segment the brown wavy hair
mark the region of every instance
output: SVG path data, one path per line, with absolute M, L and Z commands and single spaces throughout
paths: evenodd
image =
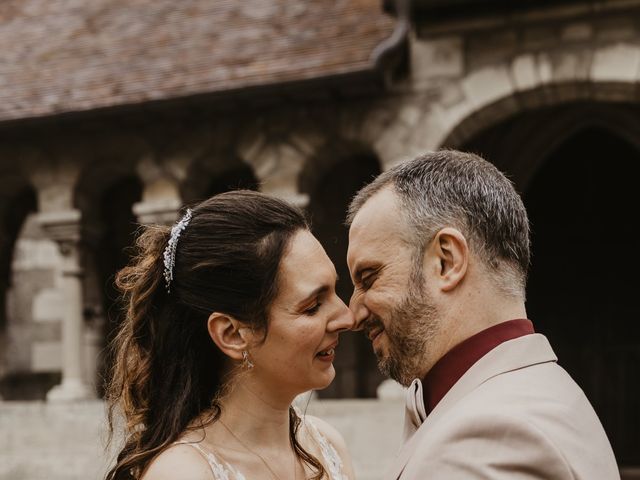
M 222 375 L 227 359 L 210 338 L 207 329 L 208 316 L 215 311 L 226 313 L 267 335 L 269 307 L 277 294 L 279 264 L 290 240 L 297 231 L 310 228 L 304 216 L 297 208 L 275 198 L 255 192 L 240 190 L 217 195 L 193 207 L 191 221 L 179 237 L 170 292 L 165 288 L 163 255 L 170 233 L 169 227 L 155 226 L 145 227 L 136 242 L 137 254 L 129 265 L 117 274 L 116 283 L 126 308 L 124 319 L 112 344 L 114 362 L 107 388 L 108 422 L 111 438 L 116 430 L 116 420 L 120 414 L 124 420 L 124 444 L 113 467 L 106 475 L 106 480 L 138 479 L 156 456 L 191 428 L 200 428 L 217 420 L 222 411 L 217 400 L 225 387 Z M 322 464 L 299 444 L 296 434 L 301 420 L 290 407 L 290 440 L 296 454 L 315 471 L 314 479 L 320 479 L 326 474 Z

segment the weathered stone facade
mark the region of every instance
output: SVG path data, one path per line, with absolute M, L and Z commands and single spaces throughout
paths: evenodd
M 599 249 L 570 265 L 595 262 L 609 263 L 623 285 L 621 298 L 612 299 L 616 290 L 592 291 L 581 300 L 578 296 L 552 297 L 544 288 L 556 276 L 566 276 L 560 255 L 557 270 L 535 269 L 555 256 L 534 254 L 530 302 L 541 322 L 575 360 L 571 374 L 584 376 L 583 386 L 601 414 L 622 465 L 640 465 L 640 458 L 633 448 L 640 440 L 639 377 L 631 367 L 640 360 L 640 332 L 635 325 L 639 312 L 631 292 L 640 285 L 633 274 L 635 242 L 628 230 L 616 237 L 616 229 L 633 222 L 639 201 L 633 195 L 616 197 L 622 191 L 633 192 L 640 145 L 639 86 L 640 76 L 640 2 L 578 2 L 502 12 L 480 18 L 453 18 L 434 25 L 414 16 L 382 89 L 367 82 L 348 87 L 325 80 L 292 93 L 259 92 L 224 103 L 205 98 L 137 106 L 79 116 L 50 116 L 39 121 L 5 124 L 0 131 L 0 287 L 6 294 L 4 313 L 0 313 L 0 373 L 4 398 L 42 398 L 52 385 L 67 381 L 71 397 L 99 391 L 99 374 L 103 368 L 102 350 L 117 318 L 110 278 L 128 260 L 122 249 L 129 245 L 137 223 L 172 223 L 180 206 L 232 187 L 258 188 L 306 207 L 342 278 L 339 291 L 347 299 L 350 289 L 344 262 L 346 232 L 340 225 L 349 196 L 373 175 L 423 151 L 449 147 L 479 151 L 510 174 L 535 214 L 534 230 L 542 244 L 557 231 L 546 221 L 555 205 L 541 211 L 546 188 L 565 157 L 573 159 L 568 169 L 577 174 L 587 162 L 590 150 L 561 150 L 577 137 L 583 145 L 599 136 L 616 144 L 588 165 L 614 173 L 593 173 L 609 180 L 590 191 L 568 182 L 559 188 L 556 207 L 584 191 L 591 201 L 618 212 L 591 225 L 582 238 L 602 237 L 595 247 L 606 251 L 605 243 L 626 245 L 604 259 Z M 368 344 L 359 336 L 346 334 L 337 358 L 338 379 L 323 395 L 337 397 L 373 396 L 380 380 Z M 585 316 L 601 308 L 601 318 L 576 329 L 570 341 L 555 331 L 543 301 L 548 298 L 549 305 L 560 312 L 563 301 L 601 299 Z M 588 270 L 564 284 L 577 285 L 616 281 Z M 591 381 L 601 368 L 611 372 L 611 380 Z M 629 146 L 629 162 L 618 165 L 624 146 Z M 592 364 L 576 360 L 592 354 L 600 360 Z M 64 322 L 76 321 L 64 337 Z M 607 219 L 616 217 L 621 223 L 609 226 Z M 567 317 L 583 310 L 569 307 Z M 572 249 L 558 240 L 557 249 Z M 581 329 L 598 331 L 593 338 Z M 628 334 L 617 340 L 620 329 Z

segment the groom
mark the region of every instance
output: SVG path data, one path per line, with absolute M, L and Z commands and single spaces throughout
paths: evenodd
M 525 311 L 525 288 L 529 257 L 529 223 L 523 203 L 508 179 L 490 163 L 473 154 L 454 151 L 431 152 L 386 171 L 356 194 L 348 213 L 349 234 L 348 267 L 355 287 L 350 306 L 356 317 L 357 326 L 370 338 L 382 371 L 409 388 L 405 424 L 405 442 L 385 479 L 501 479 L 608 480 L 620 478 L 611 446 L 599 420 L 581 389 L 563 370 L 545 336 L 536 333 Z

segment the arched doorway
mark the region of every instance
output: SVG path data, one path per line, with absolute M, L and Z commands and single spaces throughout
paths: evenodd
M 103 396 L 105 381 L 112 364 L 111 352 L 108 347 L 114 336 L 122 317 L 122 305 L 119 300 L 119 293 L 115 286 L 115 274 L 129 263 L 135 238 L 135 234 L 140 225 L 132 210 L 132 206 L 141 200 L 142 192 L 142 184 L 136 176 L 126 176 L 119 179 L 107 188 L 98 199 L 95 222 L 100 225 L 99 234 L 91 243 L 92 264 L 95 269 L 93 274 L 98 285 L 95 289 L 100 298 L 89 298 L 91 293 L 87 291 L 88 296 L 85 300 L 85 322 L 99 322 L 95 327 L 100 331 L 98 348 L 100 352 L 96 360 L 97 380 L 96 386 L 98 395 Z
M 493 161 L 514 178 L 523 195 L 532 225 L 532 261 L 527 290 L 527 310 L 538 331 L 548 336 L 561 364 L 582 388 L 597 412 L 610 439 L 621 467 L 640 465 L 640 413 L 637 407 L 640 403 L 640 333 L 640 311 L 635 296 L 640 289 L 640 257 L 636 254 L 637 242 L 635 221 L 640 203 L 636 192 L 640 169 L 639 136 L 634 133 L 640 126 L 636 108 L 631 106 L 599 106 L 567 105 L 519 115 L 484 131 L 460 148 L 478 152 Z M 585 112 L 602 112 L 596 116 L 584 116 Z
M 44 332 L 34 315 L 33 300 L 42 289 L 51 286 L 50 271 L 46 271 L 38 261 L 38 253 L 42 253 L 39 242 L 42 236 L 33 214 L 37 209 L 36 191 L 22 179 L 7 175 L 0 196 L 0 393 L 0 397 L 6 400 L 36 400 L 43 399 L 48 389 L 60 381 L 60 376 L 58 372 L 45 371 L 37 365 L 34 369 L 34 344 L 38 341 L 48 339 L 56 334 L 50 330 Z
M 597 128 L 584 130 L 570 137 L 550 155 L 533 179 L 525 197 L 533 228 L 533 258 L 528 290 L 528 312 L 536 321 L 537 328 L 548 336 L 557 351 L 559 361 L 582 387 L 596 409 L 610 438 L 620 465 L 640 465 L 640 413 L 637 408 L 640 403 L 640 309 L 635 299 L 640 287 L 638 246 L 635 221 L 640 203 L 637 192 L 640 175 L 640 152 L 610 132 Z
M 184 203 L 191 204 L 196 203 L 216 194 L 232 190 L 243 189 L 258 190 L 259 184 L 250 166 L 233 157 L 231 162 L 222 163 L 220 158 L 215 157 L 202 159 L 194 163 L 189 170 L 189 174 L 181 187 L 181 195 Z
M 344 224 L 347 208 L 352 197 L 359 189 L 380 173 L 380 166 L 376 157 L 371 153 L 353 146 L 342 149 L 335 146 L 324 151 L 308 164 L 301 178 L 301 191 L 309 194 L 310 200 L 308 211 L 312 226 L 312 231 L 322 244 L 333 262 L 339 277 L 337 287 L 338 294 L 348 305 L 353 289 L 346 261 L 348 242 L 348 230 Z M 361 332 L 344 332 L 341 336 L 336 359 L 336 379 L 329 387 L 319 392 L 320 397 L 327 398 L 375 397 L 378 384 L 384 379 L 378 371 L 370 343 Z

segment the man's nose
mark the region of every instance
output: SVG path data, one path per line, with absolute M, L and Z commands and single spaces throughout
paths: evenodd
M 355 290 L 351 297 L 349 305 L 349 308 L 353 314 L 354 318 L 354 324 L 352 328 L 355 331 L 362 330 L 364 322 L 369 316 L 369 312 L 364 304 L 363 299 L 363 295 L 356 290 Z

